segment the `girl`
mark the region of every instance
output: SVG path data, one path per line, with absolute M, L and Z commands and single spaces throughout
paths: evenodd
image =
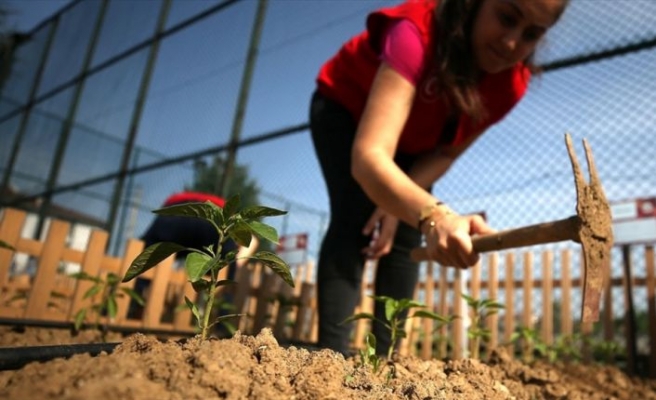
M 491 233 L 492 229 L 478 216 L 459 215 L 431 193 L 432 184 L 445 174 L 451 164 L 489 127 L 503 118 L 524 95 L 534 68 L 531 59 L 540 39 L 559 19 L 569 0 L 409 0 L 397 6 L 381 9 L 368 16 L 365 31 L 349 40 L 320 70 L 310 112 L 311 134 L 330 197 L 331 221 L 321 249 L 318 267 L 319 345 L 344 353 L 348 350 L 350 327 L 341 323 L 352 314 L 357 303 L 365 258 L 378 259 L 375 293 L 396 298 L 411 298 L 418 278 L 418 264 L 410 260 L 409 251 L 420 244 L 423 235 L 429 255 L 441 264 L 464 268 L 475 265 L 479 257 L 472 249 L 471 235 Z M 389 332 L 380 324 L 374 324 L 372 331 L 377 339 L 377 352 L 384 355 L 390 343 Z M 376 303 L 374 316 L 384 321 L 384 305 Z

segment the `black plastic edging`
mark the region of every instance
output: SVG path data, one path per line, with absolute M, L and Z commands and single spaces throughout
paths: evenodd
M 158 336 L 178 336 L 191 337 L 197 334 L 195 332 L 178 330 L 159 329 L 140 327 L 130 327 L 107 325 L 107 331 L 126 334 L 135 333 L 140 333 Z M 0 325 L 5 325 L 17 327 L 53 328 L 62 329 L 74 329 L 74 324 L 70 322 L 66 322 L 42 320 L 38 320 L 11 318 L 0 318 Z M 90 324 L 83 324 L 80 328 L 81 330 L 96 329 L 97 326 Z
M 52 360 L 56 358 L 68 358 L 74 355 L 86 353 L 92 356 L 96 356 L 102 352 L 111 353 L 119 343 L 102 343 L 98 344 L 79 344 L 61 345 L 39 346 L 15 347 L 8 347 L 0 348 L 0 370 L 14 370 L 19 369 L 31 362 L 44 362 Z

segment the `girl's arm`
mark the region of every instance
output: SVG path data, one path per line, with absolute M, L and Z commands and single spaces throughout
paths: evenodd
M 402 130 L 410 112 L 415 94 L 415 87 L 383 61 L 374 80 L 370 94 L 357 131 L 352 151 L 352 173 L 367 195 L 380 207 L 412 226 L 417 226 L 422 209 L 436 203 L 436 199 L 396 165 L 393 159 Z M 429 255 L 444 264 L 465 267 L 475 264 L 479 256 L 473 252 L 470 234 L 483 233 L 490 230 L 480 217 L 464 217 L 448 213 L 448 209 L 443 206 L 434 209 L 431 219 L 435 225 L 426 224 L 422 226 L 426 238 Z M 417 168 L 414 174 L 419 181 L 432 178 L 429 172 L 430 160 L 426 166 Z M 436 170 L 434 177 L 440 177 L 451 163 L 442 164 L 443 171 Z

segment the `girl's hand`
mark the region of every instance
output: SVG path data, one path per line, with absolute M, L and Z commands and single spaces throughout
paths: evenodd
M 472 236 L 479 234 L 485 234 L 494 233 L 495 230 L 489 227 L 480 215 L 463 216 L 449 213 L 444 215 L 436 217 L 432 217 L 423 223 L 421 227 L 425 237 L 427 251 L 430 258 L 437 261 L 444 266 L 454 266 L 458 268 L 467 268 L 475 265 L 479 259 L 479 254 L 473 251 Z
M 371 236 L 371 240 L 368 246 L 361 250 L 369 259 L 377 259 L 389 253 L 392 247 L 394 238 L 398 224 L 398 219 L 379 208 L 377 208 L 365 225 L 362 232 L 366 236 Z

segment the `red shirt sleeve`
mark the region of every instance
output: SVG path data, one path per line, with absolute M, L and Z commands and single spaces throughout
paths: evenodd
M 421 35 L 417 27 L 410 21 L 406 19 L 401 19 L 391 23 L 384 35 L 383 34 L 380 59 L 388 64 L 411 83 L 416 86 L 420 80 L 423 68 L 423 63 L 425 51 L 421 41 Z

